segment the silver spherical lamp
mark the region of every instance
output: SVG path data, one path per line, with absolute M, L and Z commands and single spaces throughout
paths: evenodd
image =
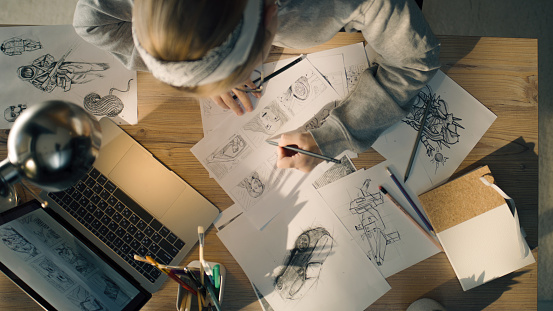
M 0 163 L 0 196 L 9 196 L 13 185 L 23 179 L 40 188 L 47 191 L 60 191 L 69 188 L 85 175 L 92 165 L 98 154 L 101 141 L 101 129 L 98 121 L 81 107 L 69 102 L 56 100 L 41 103 L 26 109 L 15 121 L 9 134 L 7 143 L 8 157 Z

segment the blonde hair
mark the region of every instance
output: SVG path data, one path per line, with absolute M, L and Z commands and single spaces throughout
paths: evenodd
M 200 59 L 206 55 L 210 50 L 223 44 L 230 34 L 237 26 L 241 19 L 248 0 L 210 0 L 135 0 L 133 12 L 133 25 L 141 45 L 149 54 L 158 59 L 168 61 L 191 61 Z M 262 21 L 258 31 L 247 61 L 236 69 L 230 76 L 223 80 L 205 85 L 189 87 L 177 87 L 189 95 L 204 97 L 219 94 L 232 88 L 238 83 L 246 80 L 262 51 L 265 37 L 265 29 Z

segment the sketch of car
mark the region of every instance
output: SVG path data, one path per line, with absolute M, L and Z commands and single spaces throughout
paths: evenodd
M 283 299 L 298 299 L 302 298 L 318 279 L 324 262 L 332 249 L 333 240 L 326 228 L 318 227 L 304 232 L 296 239 L 294 247 L 290 252 L 290 254 L 286 261 L 283 270 L 275 277 L 275 288 L 279 293 Z

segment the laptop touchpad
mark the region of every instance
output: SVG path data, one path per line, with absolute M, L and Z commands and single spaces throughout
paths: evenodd
M 148 152 L 139 146 L 132 146 L 111 172 L 109 176 L 124 192 L 145 208 L 157 218 L 161 218 L 178 197 L 185 187 L 184 183 L 179 178 L 156 159 Z

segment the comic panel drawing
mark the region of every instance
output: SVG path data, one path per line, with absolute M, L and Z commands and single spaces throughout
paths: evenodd
M 27 226 L 30 230 L 35 236 L 37 238 L 42 242 L 48 246 L 51 247 L 59 241 L 60 237 L 58 233 L 51 229 L 49 225 L 45 223 L 42 219 L 33 215 L 29 215 L 19 220 L 19 222 Z
M 61 292 L 65 292 L 73 286 L 75 285 L 75 281 L 68 276 L 66 272 L 54 263 L 53 261 L 46 257 L 43 257 L 38 260 L 32 263 L 33 268 L 47 281 L 54 287 Z
M 334 164 L 316 180 L 313 183 L 313 188 L 318 189 L 335 181 L 356 171 L 356 168 L 348 157 L 344 155 L 340 160 L 341 164 Z
M 71 54 L 72 50 L 71 48 L 62 56 L 56 60 L 54 56 L 50 54 L 43 55 L 37 58 L 30 64 L 20 66 L 17 70 L 17 76 L 22 80 L 29 83 L 41 91 L 49 93 L 58 87 L 65 92 L 70 91 L 73 84 L 84 84 L 96 79 L 105 77 L 102 72 L 110 68 L 109 64 L 105 63 L 97 63 L 75 62 L 67 61 L 67 57 Z
M 275 289 L 284 300 L 297 300 L 303 298 L 308 292 L 317 282 L 325 261 L 332 249 L 334 241 L 328 230 L 322 227 L 316 227 L 305 231 L 299 235 L 284 261 L 284 265 L 273 281 Z
M 99 274 L 94 274 L 91 278 L 91 280 L 96 286 L 105 296 L 116 304 L 120 306 L 126 305 L 130 300 L 130 296 L 124 292 L 118 284 L 106 275 L 102 273 L 97 273 Z
M 87 94 L 83 100 L 84 108 L 92 114 L 96 116 L 101 116 L 114 117 L 120 114 L 124 110 L 124 105 L 121 99 L 115 95 L 112 94 L 113 91 L 117 91 L 125 93 L 129 91 L 131 84 L 132 79 L 130 79 L 127 84 L 127 89 L 123 91 L 116 88 L 110 88 L 109 95 L 103 96 L 103 97 L 94 92 Z
M 361 75 L 368 67 L 367 65 L 363 64 L 357 64 L 359 65 L 354 65 L 346 67 L 346 75 L 347 87 L 348 93 L 353 91 L 359 80 Z
M 293 82 L 288 89 L 284 91 L 281 95 L 277 96 L 277 101 L 281 108 L 286 111 L 288 115 L 294 116 L 301 111 L 303 107 L 304 107 L 326 90 L 327 86 L 314 72 L 310 71 Z
M 400 240 L 400 236 L 398 231 L 390 230 L 386 225 L 377 207 L 385 202 L 381 192 L 376 192 L 372 193 L 369 191 L 370 179 L 366 179 L 361 187 L 357 196 L 351 201 L 349 210 L 351 214 L 358 216 L 358 225 L 355 226 L 355 230 L 361 235 L 363 241 L 367 242 L 369 246 L 368 253 L 369 258 L 379 266 L 384 263 L 387 245 L 391 244 Z
M 307 131 L 311 129 L 319 128 L 326 120 L 332 110 L 338 106 L 338 101 L 332 101 L 324 106 L 317 114 L 302 126 L 305 131 Z
M 0 49 L 4 55 L 10 56 L 14 56 L 21 55 L 25 53 L 37 50 L 42 49 L 42 45 L 40 41 L 27 38 L 14 37 L 4 41 L 0 46 Z
M 252 151 L 252 149 L 241 135 L 237 134 L 232 136 L 227 144 L 211 153 L 205 160 L 208 168 L 219 178 L 223 177 L 243 159 L 249 155 Z
M 13 105 L 7 107 L 4 111 L 4 117 L 6 121 L 10 122 L 10 123 L 15 121 L 23 111 L 27 108 L 27 104 L 18 104 L 17 106 Z
M 265 107 L 254 117 L 243 126 L 243 129 L 246 135 L 255 146 L 259 146 L 261 144 L 269 137 L 276 133 L 289 119 L 286 113 L 281 108 L 275 100 Z
M 0 238 L 3 243 L 25 261 L 35 258 L 42 253 L 31 243 L 20 234 L 11 226 L 6 226 L 0 229 Z
M 440 166 L 445 166 L 448 156 L 448 150 L 450 146 L 459 142 L 460 135 L 457 130 L 465 128 L 458 122 L 462 120 L 456 117 L 448 111 L 448 103 L 433 91 L 428 84 L 417 96 L 416 101 L 408 115 L 402 121 L 418 132 L 424 119 L 425 108 L 430 105 L 421 135 L 420 142 L 425 146 L 426 155 L 431 163 L 435 166 L 435 174 Z
M 78 286 L 67 295 L 67 298 L 76 306 L 78 310 L 93 311 L 101 311 L 108 310 L 101 302 L 87 291 L 87 290 L 80 286 Z
M 237 203 L 238 203 L 246 210 L 252 206 L 262 198 L 264 194 L 272 190 L 272 189 L 281 179 L 284 172 L 276 168 L 276 166 L 265 163 L 240 181 L 240 183 L 233 188 L 231 192 Z M 270 163 L 276 163 L 276 159 L 275 161 Z
M 57 246 L 52 250 L 58 255 L 66 262 L 75 268 L 75 270 L 85 277 L 88 277 L 93 270 L 95 270 L 95 266 L 82 254 L 69 245 L 65 243 L 61 243 L 61 244 Z

